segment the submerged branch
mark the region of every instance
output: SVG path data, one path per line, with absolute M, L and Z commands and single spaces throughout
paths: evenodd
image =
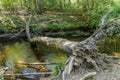
M 4 74 L 1 76 L 22 76 L 35 75 L 43 75 L 48 74 L 52 74 L 52 72 L 40 72 L 38 73 L 29 73 L 19 74 L 21 73 L 17 74 Z
M 53 65 L 60 64 L 64 64 L 62 63 L 31 63 L 19 62 L 21 63 L 17 63 L 17 64 L 30 65 Z

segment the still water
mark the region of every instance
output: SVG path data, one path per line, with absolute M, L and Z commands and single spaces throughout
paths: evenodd
M 25 73 L 29 72 L 30 73 L 37 72 L 41 72 L 48 71 L 49 68 L 49 70 L 53 70 L 54 67 L 55 69 L 55 65 L 51 66 L 39 65 L 32 65 L 34 66 L 28 65 L 26 65 L 18 64 L 22 62 L 22 63 L 26 62 L 24 63 L 39 63 L 43 62 L 52 63 L 62 63 L 66 61 L 67 57 L 66 55 L 61 52 L 56 52 L 58 51 L 53 52 L 52 50 L 47 50 L 48 49 L 46 48 L 43 47 L 41 48 L 38 46 L 35 48 L 31 47 L 30 43 L 28 42 L 24 42 L 24 41 L 22 42 L 16 42 L 16 43 L 3 46 L 0 50 L 0 66 L 8 67 L 9 71 L 7 72 L 8 74 L 11 73 Z M 31 76 L 33 77 L 29 76 L 25 76 L 28 78 L 34 78 L 34 79 L 37 77 Z M 42 52 L 41 49 L 45 48 L 43 49 L 47 49 L 46 50 L 46 52 Z M 41 54 L 45 54 L 43 55 L 41 55 Z M 55 73 L 57 72 L 55 71 L 54 71 Z M 36 51 L 33 50 L 35 49 Z M 38 54 L 40 54 L 39 56 Z M 37 53 L 37 56 L 36 55 Z
M 16 43 L 3 46 L 0 50 L 0 66 L 6 66 L 10 69 L 8 70 L 15 70 L 19 68 L 28 68 L 25 70 L 29 70 L 28 67 L 29 66 L 23 65 L 18 64 L 21 62 L 33 63 L 48 62 L 52 63 L 53 62 L 58 63 L 62 63 L 66 61 L 67 57 L 64 53 L 57 51 L 53 51 L 47 47 L 48 48 L 40 46 L 39 47 L 39 43 L 38 46 L 36 48 L 37 51 L 34 51 L 32 48 L 36 49 L 33 47 L 31 47 L 30 43 L 26 42 L 22 41 L 24 42 L 16 42 Z M 115 38 L 105 38 L 103 41 L 98 44 L 98 46 L 101 52 L 114 55 L 116 56 L 120 56 L 120 36 L 119 36 Z M 43 65 L 42 67 L 38 66 L 37 65 L 37 70 L 42 71 L 46 71 L 47 68 L 51 68 L 52 67 L 47 67 Z M 81 38 L 71 39 L 73 38 L 67 38 L 73 41 L 81 41 Z M 23 70 L 21 69 L 17 70 L 16 72 L 20 72 L 19 70 Z M 82 38 L 83 41 L 86 38 Z M 56 66 L 52 66 L 53 68 Z M 37 54 L 38 56 L 35 55 Z M 40 55 L 43 54 L 45 55 Z

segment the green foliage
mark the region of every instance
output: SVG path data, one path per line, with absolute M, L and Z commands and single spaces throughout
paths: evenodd
M 116 26 L 118 27 L 112 28 L 114 29 L 110 31 L 107 35 L 107 36 L 114 37 L 115 37 L 120 34 L 120 26 Z
M 4 77 L 0 77 L 0 80 L 5 80 Z
M 55 65 L 52 67 L 52 75 L 57 75 L 60 71 L 64 69 L 64 65 L 61 63 L 59 63 Z
M 17 11 L 22 10 L 26 10 L 32 13 L 34 12 L 35 13 L 42 13 L 46 11 L 46 12 L 48 11 L 49 13 L 49 11 L 54 13 L 58 12 L 62 12 L 70 14 L 80 14 L 80 18 L 77 20 L 75 21 L 80 21 L 80 25 L 77 26 L 80 26 L 84 27 L 95 28 L 98 24 L 100 19 L 108 10 L 113 9 L 113 11 L 109 17 L 108 20 L 113 19 L 115 17 L 119 16 L 118 12 L 119 14 L 120 12 L 120 8 L 119 3 L 120 5 L 120 0 L 41 0 L 43 1 L 37 0 L 8 0 L 10 1 L 6 0 L 0 0 L 1 8 L 1 10 L 10 11 L 8 10 Z M 67 21 L 62 23 L 54 22 L 46 24 L 42 23 L 44 24 L 35 24 L 31 26 L 41 26 L 41 28 L 49 28 L 53 29 L 58 28 L 58 29 L 71 28 L 71 26 L 76 26 L 72 24 L 74 23 L 67 23 Z M 12 26 L 8 24 L 7 24 L 3 24 L 6 26 Z M 36 28 L 33 28 L 33 32 L 34 31 L 38 28 L 34 27 Z M 15 27 L 15 25 L 12 25 L 13 26 Z M 0 26 L 4 26 L 2 25 L 0 25 Z M 78 15 L 77 17 L 79 17 Z
M 56 23 L 52 22 L 54 23 L 49 23 L 48 26 L 48 28 L 57 29 L 66 29 L 72 27 L 72 24 L 70 23 L 65 22 L 61 23 Z
M 25 23 L 18 17 L 20 16 L 10 16 L 2 15 L 0 18 L 0 31 L 8 32 L 6 31 L 15 32 L 17 30 L 15 29 L 22 27 L 20 28 L 24 27 Z
M 9 45 L 4 46 L 3 51 L 6 55 L 6 62 L 5 62 L 8 68 L 9 66 L 10 69 L 14 69 L 17 62 L 20 61 L 25 61 L 28 62 L 26 61 L 30 62 L 28 61 L 35 62 L 36 61 L 36 57 L 35 56 L 30 48 L 30 44 L 26 42 L 18 43 L 17 41 L 15 44 Z
M 81 13 L 81 12 L 85 14 L 90 12 L 92 10 L 97 10 L 95 11 L 101 10 L 105 7 L 109 8 L 119 6 L 120 1 L 118 0 L 41 0 L 43 1 L 37 0 L 8 0 L 10 1 L 6 0 L 0 0 L 1 6 L 2 4 L 2 9 L 14 9 L 12 10 L 17 9 L 15 10 L 20 9 L 26 9 L 32 11 L 37 11 L 41 10 L 39 11 L 46 10 L 53 10 L 68 12 L 74 13 L 78 12 Z
M 55 63 L 59 63 L 54 65 L 53 65 L 51 69 L 52 69 L 52 75 L 56 75 L 57 74 L 62 70 L 64 69 L 64 64 L 67 59 L 67 58 L 66 54 L 58 51 L 57 52 L 49 53 L 47 58 L 50 62 Z
M 114 22 L 117 24 L 112 30 L 108 32 L 107 36 L 114 38 L 118 36 L 120 33 L 120 20 Z M 112 16 L 111 15 L 111 17 L 112 17 Z
M 34 32 L 38 30 L 47 30 L 51 29 L 54 30 L 58 30 L 69 29 L 75 26 L 74 24 L 66 22 L 62 21 L 64 22 L 59 23 L 57 22 L 43 23 L 39 23 L 31 24 L 32 31 Z
M 99 44 L 97 45 L 99 45 L 99 49 L 101 53 L 106 53 L 110 55 L 111 54 L 113 54 L 113 52 L 120 52 L 120 32 L 117 36 L 110 38 L 112 37 L 107 37 L 107 35 L 104 39 L 104 42 L 102 42 Z
M 10 10 L 8 9 L 13 9 L 14 10 L 17 5 L 17 8 L 20 2 L 19 0 L 0 0 L 1 4 L 2 4 L 2 8 L 5 9 Z

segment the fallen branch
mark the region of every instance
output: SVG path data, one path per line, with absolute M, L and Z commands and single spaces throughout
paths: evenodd
M 109 10 L 101 19 L 99 24 L 100 28 L 102 26 L 104 26 L 105 22 L 105 20 L 112 11 L 113 10 Z
M 19 74 L 21 73 L 17 74 L 4 74 L 1 76 L 22 76 L 35 75 L 43 75 L 52 74 L 52 72 L 41 72 L 37 73 L 29 73 Z
M 0 38 L 9 37 L 11 37 L 12 36 L 13 38 L 14 34 L 2 34 L 1 33 Z
M 17 63 L 17 64 L 30 65 L 53 65 L 60 64 L 64 64 L 62 63 L 30 63 L 21 62 Z
M 2 34 L 0 35 L 0 39 L 6 39 L 4 38 L 8 39 L 12 39 L 17 36 L 19 35 L 19 37 L 23 37 L 27 35 L 23 34 L 20 34 L 16 35 L 16 33 L 11 34 L 13 33 L 10 33 L 6 34 Z
M 16 35 L 10 38 L 11 39 L 12 39 L 16 37 L 22 33 L 25 29 L 21 29 L 23 30 L 19 30 L 21 31 L 16 34 L 14 34 Z
M 85 80 L 91 77 L 93 77 L 98 73 L 94 72 L 90 72 L 92 73 L 89 73 L 82 77 L 80 80 Z

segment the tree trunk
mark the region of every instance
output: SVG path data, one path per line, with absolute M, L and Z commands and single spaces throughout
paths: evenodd
M 79 42 L 76 42 L 70 41 L 66 39 L 59 38 L 43 37 L 35 37 L 31 39 L 31 43 L 37 43 L 37 42 L 41 44 L 42 44 L 58 49 L 66 52 L 69 58 L 68 59 L 66 62 L 66 66 L 64 72 L 65 73 L 70 73 L 72 70 L 74 66 L 86 68 L 90 69 L 94 69 L 98 71 L 102 70 L 103 69 L 108 68 L 109 65 L 110 67 L 111 60 L 106 54 L 102 54 L 97 51 L 99 51 L 96 45 L 103 37 L 104 35 L 114 27 L 116 26 L 116 22 L 115 24 L 114 20 L 108 22 L 109 23 L 105 23 L 105 19 L 106 19 L 108 15 L 111 11 L 110 11 L 104 15 L 101 20 L 99 26 L 98 24 L 99 28 L 99 29 L 94 32 L 93 35 L 92 35 L 88 38 L 83 41 Z M 116 19 L 115 20 L 120 19 L 118 18 Z

